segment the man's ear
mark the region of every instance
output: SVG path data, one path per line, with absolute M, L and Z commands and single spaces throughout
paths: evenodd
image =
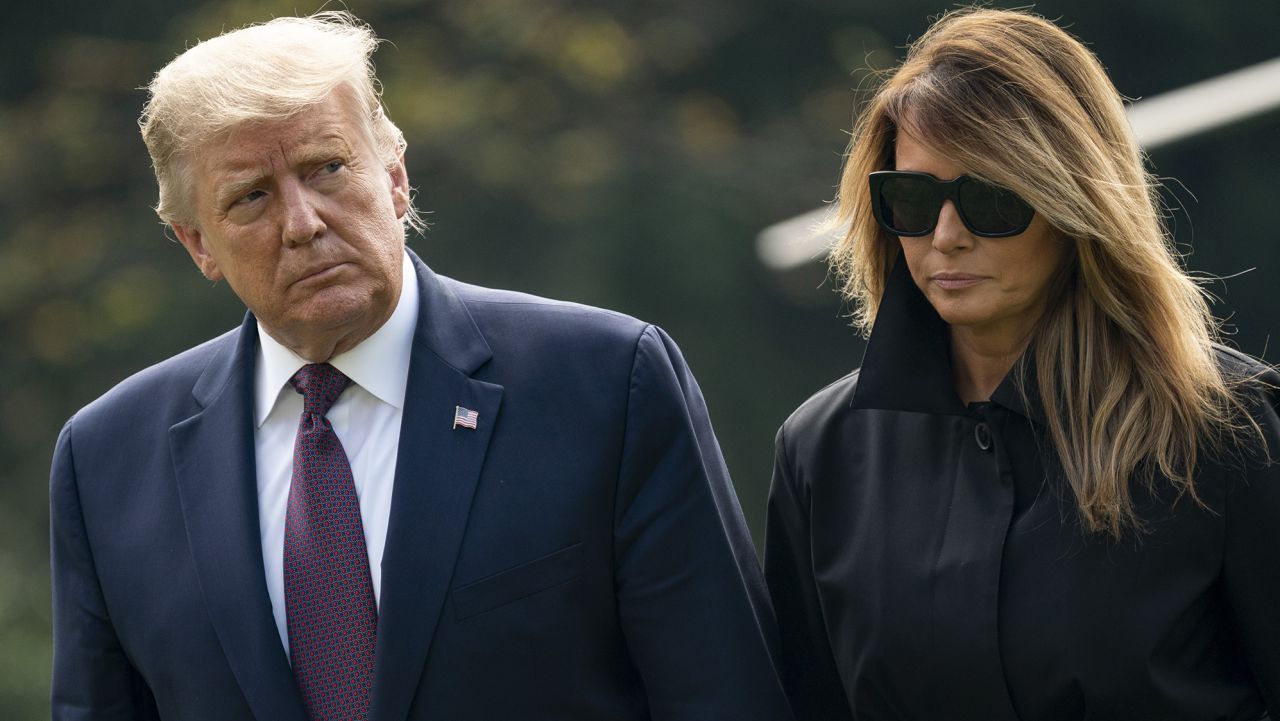
M 224 276 L 218 268 L 217 263 L 206 247 L 202 233 L 196 226 L 173 223 L 171 225 L 179 241 L 187 251 L 203 275 L 208 279 L 215 282 L 222 280 Z
M 391 189 L 394 209 L 398 219 L 403 219 L 410 206 L 410 189 L 404 156 L 401 152 L 396 162 L 388 171 L 392 185 Z

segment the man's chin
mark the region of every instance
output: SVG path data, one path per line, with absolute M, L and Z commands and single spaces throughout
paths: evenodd
M 370 301 L 367 296 L 361 297 L 326 293 L 326 298 L 312 298 L 305 306 L 290 308 L 287 313 L 276 319 L 269 319 L 259 315 L 259 319 L 272 335 L 286 345 L 292 346 L 299 342 L 308 345 L 331 343 L 346 345 L 345 340 L 354 337 L 359 341 L 371 335 L 390 314 Z
M 310 328 L 318 330 L 335 329 L 370 318 L 375 319 L 390 314 L 389 303 L 367 287 L 352 287 L 348 285 L 329 285 L 309 291 L 304 298 L 291 304 L 284 312 L 293 326 L 301 329 Z

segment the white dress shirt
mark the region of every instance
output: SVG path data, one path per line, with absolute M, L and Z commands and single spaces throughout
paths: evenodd
M 380 599 L 381 561 L 386 541 L 412 341 L 418 316 L 419 298 L 416 275 L 407 254 L 403 258 L 401 295 L 392 316 L 371 336 L 352 349 L 330 359 L 330 363 L 353 381 L 326 414 L 349 459 L 361 513 L 375 600 Z M 286 509 L 292 475 L 294 444 L 303 406 L 302 397 L 287 381 L 307 362 L 269 336 L 259 322 L 259 339 L 255 381 L 255 440 L 259 522 L 267 587 L 278 631 L 287 653 L 288 645 L 283 566 Z

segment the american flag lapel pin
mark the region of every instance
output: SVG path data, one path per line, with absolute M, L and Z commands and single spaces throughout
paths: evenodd
M 474 430 L 477 426 L 478 416 L 478 412 L 459 406 L 455 406 L 455 413 L 453 421 L 453 429 L 457 429 L 460 426 Z

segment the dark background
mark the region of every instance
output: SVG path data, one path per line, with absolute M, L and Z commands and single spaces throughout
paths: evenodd
M 776 275 L 755 257 L 754 236 L 762 227 L 815 207 L 833 195 L 856 92 L 868 67 L 887 67 L 947 4 L 939 1 L 683 0 L 568 2 L 561 0 L 350 0 L 347 6 L 390 42 L 375 55 L 389 112 L 409 137 L 409 174 L 434 227 L 409 243 L 438 271 L 464 280 L 610 307 L 664 326 L 681 345 L 700 380 L 752 530 L 760 538 L 775 428 L 807 395 L 858 365 L 861 348 L 820 265 Z M 46 478 L 54 438 L 66 417 L 129 374 L 237 324 L 244 310 L 227 288 L 207 283 L 155 219 L 155 183 L 135 124 L 150 74 L 198 39 L 271 16 L 312 12 L 316 4 L 249 0 L 76 2 L 8 7 L 0 88 L 0 534 L 0 719 L 46 719 L 50 652 Z M 1279 326 L 1280 252 L 1273 214 L 1280 201 L 1280 113 L 1272 113 L 1151 152 L 1152 167 L 1166 182 L 1171 223 L 1191 270 L 1209 277 L 1245 275 L 1207 284 L 1240 349 L 1275 361 L 1267 340 Z M 1089 43 L 1128 98 L 1150 96 L 1280 55 L 1280 3 L 1275 0 L 1059 0 L 1034 6 Z

